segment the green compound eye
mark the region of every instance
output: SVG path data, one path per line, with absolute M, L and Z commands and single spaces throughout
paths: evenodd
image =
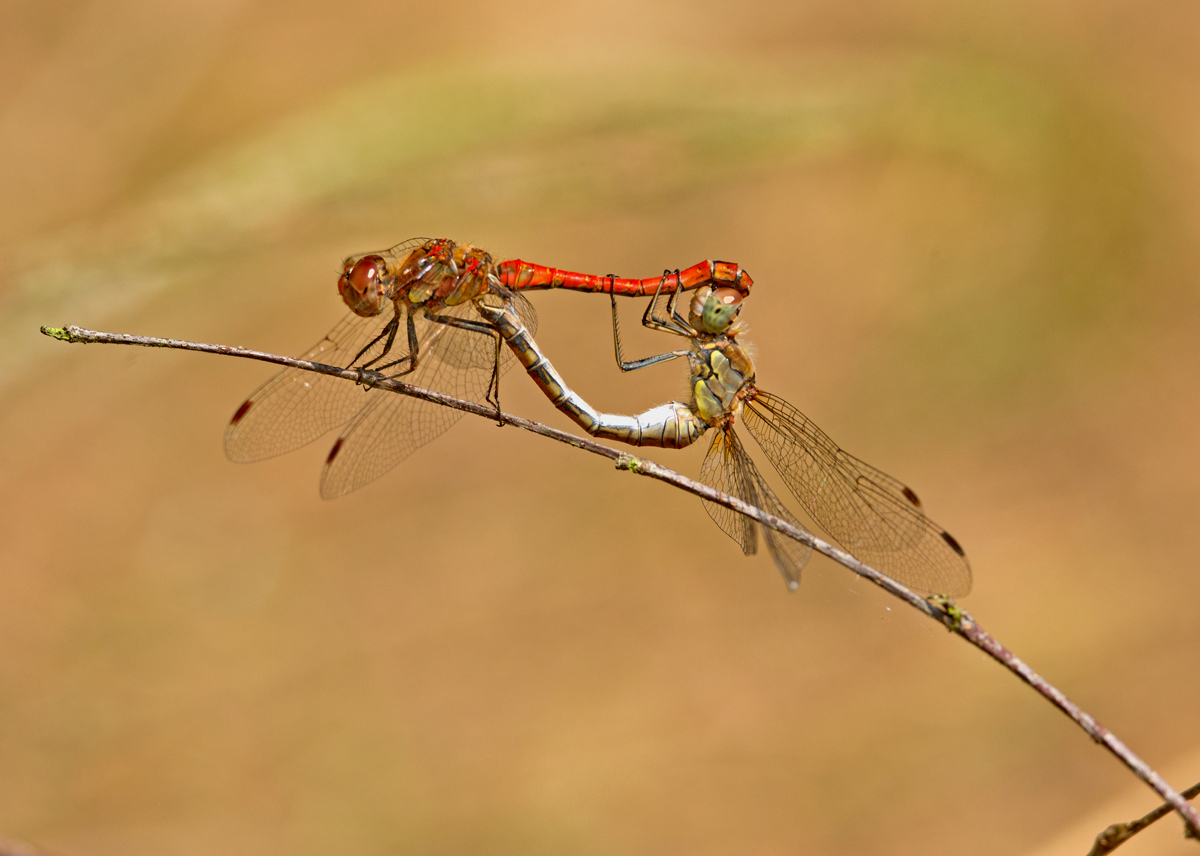
M 733 288 L 720 288 L 713 291 L 706 300 L 700 318 L 701 325 L 705 332 L 716 334 L 725 331 L 732 323 L 740 311 L 743 296 Z

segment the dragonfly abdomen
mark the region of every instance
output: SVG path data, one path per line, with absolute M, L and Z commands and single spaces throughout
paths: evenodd
M 609 414 L 598 411 L 567 386 L 559 373 L 540 351 L 536 343 L 509 306 L 495 307 L 480 303 L 479 312 L 499 330 L 508 345 L 526 370 L 555 406 L 593 436 L 622 442 L 636 446 L 655 446 L 678 449 L 691 445 L 710 427 L 686 405 L 679 402 L 664 404 L 636 416 Z
M 734 288 L 743 294 L 748 294 L 753 281 L 737 263 L 706 260 L 683 270 L 645 279 L 634 279 L 578 273 L 517 260 L 502 261 L 496 266 L 500 283 L 515 290 L 539 290 L 557 288 L 638 297 L 651 297 L 665 282 L 669 288 L 678 287 L 685 292 L 706 285 L 721 285 Z

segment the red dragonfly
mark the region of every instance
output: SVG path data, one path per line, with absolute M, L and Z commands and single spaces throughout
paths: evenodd
M 556 288 L 644 297 L 654 293 L 662 277 L 639 280 L 581 274 L 515 260 L 496 263 L 485 250 L 446 239 L 417 238 L 384 250 L 346 258 L 337 288 L 351 312 L 300 358 L 346 368 L 357 368 L 404 379 L 415 385 L 499 408 L 499 377 L 512 361 L 496 329 L 480 315 L 480 307 L 508 307 L 531 334 L 536 331 L 536 312 L 520 292 Z M 463 413 L 409 397 L 379 392 L 296 369 L 284 369 L 259 388 L 236 410 L 225 433 L 225 452 L 233 461 L 248 462 L 273 457 L 304 446 L 338 426 L 344 426 L 324 463 L 320 495 L 333 499 L 371 482 L 452 426 Z M 748 294 L 753 281 L 734 263 L 704 261 L 676 274 L 683 290 L 716 283 Z M 408 349 L 402 352 L 394 346 L 402 328 Z

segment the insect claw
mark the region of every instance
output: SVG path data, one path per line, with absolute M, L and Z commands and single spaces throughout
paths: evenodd
M 355 382 L 364 388 L 364 392 L 369 391 L 374 388 L 375 383 L 379 376 L 378 372 L 373 371 L 360 367 L 356 369 L 358 376 Z

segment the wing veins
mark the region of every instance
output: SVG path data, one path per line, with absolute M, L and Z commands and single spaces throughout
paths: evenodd
M 743 421 L 803 508 L 845 549 L 900 581 L 923 591 L 960 595 L 970 590 L 970 566 L 946 531 L 923 514 L 913 492 L 897 480 L 840 449 L 830 438 L 795 408 L 774 396 L 761 392 L 744 407 Z

